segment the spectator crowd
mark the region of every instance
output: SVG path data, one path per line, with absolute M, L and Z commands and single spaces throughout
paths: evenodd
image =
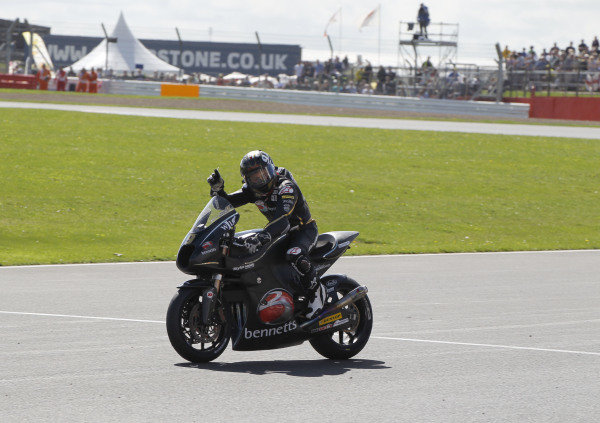
M 511 51 L 508 46 L 505 47 L 502 54 L 505 61 L 507 70 L 536 71 L 552 70 L 557 71 L 573 71 L 577 70 L 582 71 L 596 72 L 600 71 L 600 43 L 596 35 L 589 45 L 583 39 L 577 47 L 571 40 L 569 45 L 562 48 L 556 43 L 549 49 L 545 48 L 538 54 L 533 45 L 528 48 L 522 48 L 521 52 L 515 51 Z
M 401 83 L 395 71 L 390 67 L 379 66 L 374 68 L 370 62 L 360 60 L 355 64 L 351 64 L 347 56 L 342 59 L 336 57 L 323 61 L 319 60 L 313 61 L 300 61 L 294 66 L 293 75 L 280 74 L 276 77 L 264 77 L 260 78 L 246 76 L 236 79 L 220 74 L 216 79 L 209 82 L 217 85 L 250 86 L 285 89 L 363 94 L 400 95 L 399 88 Z M 191 82 L 202 82 L 202 77 L 192 75 Z

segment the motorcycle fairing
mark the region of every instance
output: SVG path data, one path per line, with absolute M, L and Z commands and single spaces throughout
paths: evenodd
M 224 299 L 228 302 L 240 302 L 244 304 L 243 308 L 245 312 L 239 325 L 232 328 L 232 349 L 245 351 L 281 348 L 299 345 L 314 335 L 322 335 L 340 330 L 351 326 L 353 317 L 349 311 L 344 309 L 324 314 L 315 323 L 301 330 L 299 321 L 293 319 L 283 324 L 276 326 L 264 324 L 259 318 L 258 313 L 259 302 L 270 289 L 281 288 L 281 284 L 276 283 L 274 279 L 269 279 L 266 283 L 249 287 L 245 289 L 223 290 Z M 334 292 L 339 282 L 344 280 L 345 276 L 339 275 L 329 275 L 322 279 L 328 293 Z
M 204 271 L 208 268 L 221 268 L 220 249 L 219 242 L 224 233 L 234 228 L 239 219 L 239 215 L 232 207 L 230 211 L 223 213 L 208 226 L 204 226 L 202 223 L 198 224 L 201 219 L 202 213 L 184 239 L 179 250 L 176 261 L 177 268 L 185 273 L 195 275 Z

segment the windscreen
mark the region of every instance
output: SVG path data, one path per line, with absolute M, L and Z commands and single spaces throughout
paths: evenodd
M 197 233 L 210 226 L 216 221 L 227 214 L 235 210 L 233 206 L 225 198 L 218 196 L 214 196 L 209 202 L 202 211 L 191 230 L 192 233 Z

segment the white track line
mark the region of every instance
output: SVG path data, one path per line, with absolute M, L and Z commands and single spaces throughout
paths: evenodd
M 528 347 L 505 345 L 493 344 L 471 343 L 448 341 L 421 339 L 405 338 L 387 337 L 373 336 L 374 339 L 393 340 L 409 342 L 416 342 L 427 343 L 442 344 L 455 345 L 470 346 L 492 348 L 535 351 L 548 352 L 564 353 L 584 355 L 589 355 L 600 356 L 600 352 L 594 352 L 570 350 L 544 348 Z
M 26 315 L 36 316 L 57 317 L 71 318 L 88 319 L 98 320 L 121 321 L 130 322 L 153 323 L 160 323 L 165 324 L 165 321 L 149 320 L 134 319 L 120 318 L 104 317 L 90 316 L 72 315 L 60 314 L 38 313 L 26 312 L 4 311 L 0 311 L 0 314 Z
M 600 356 L 600 352 L 594 352 L 570 350 L 542 348 L 505 345 L 492 344 L 472 343 L 422 339 L 374 336 L 372 336 L 373 339 L 390 340 L 409 342 L 415 342 L 441 344 L 469 346 L 504 349 L 522 350 L 546 352 L 565 353 L 572 354 Z M 165 324 L 166 321 L 134 319 L 104 317 L 58 314 L 38 313 L 25 312 L 0 311 L 0 314 L 27 315 L 33 316 L 56 317 L 73 318 L 97 320 L 120 321 L 130 322 L 153 323 Z

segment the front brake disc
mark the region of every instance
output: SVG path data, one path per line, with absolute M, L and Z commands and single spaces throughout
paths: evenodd
M 194 343 L 203 343 L 214 342 L 218 339 L 221 329 L 220 325 L 204 325 L 201 321 L 201 304 L 197 302 L 190 311 L 188 322 L 190 334 Z

